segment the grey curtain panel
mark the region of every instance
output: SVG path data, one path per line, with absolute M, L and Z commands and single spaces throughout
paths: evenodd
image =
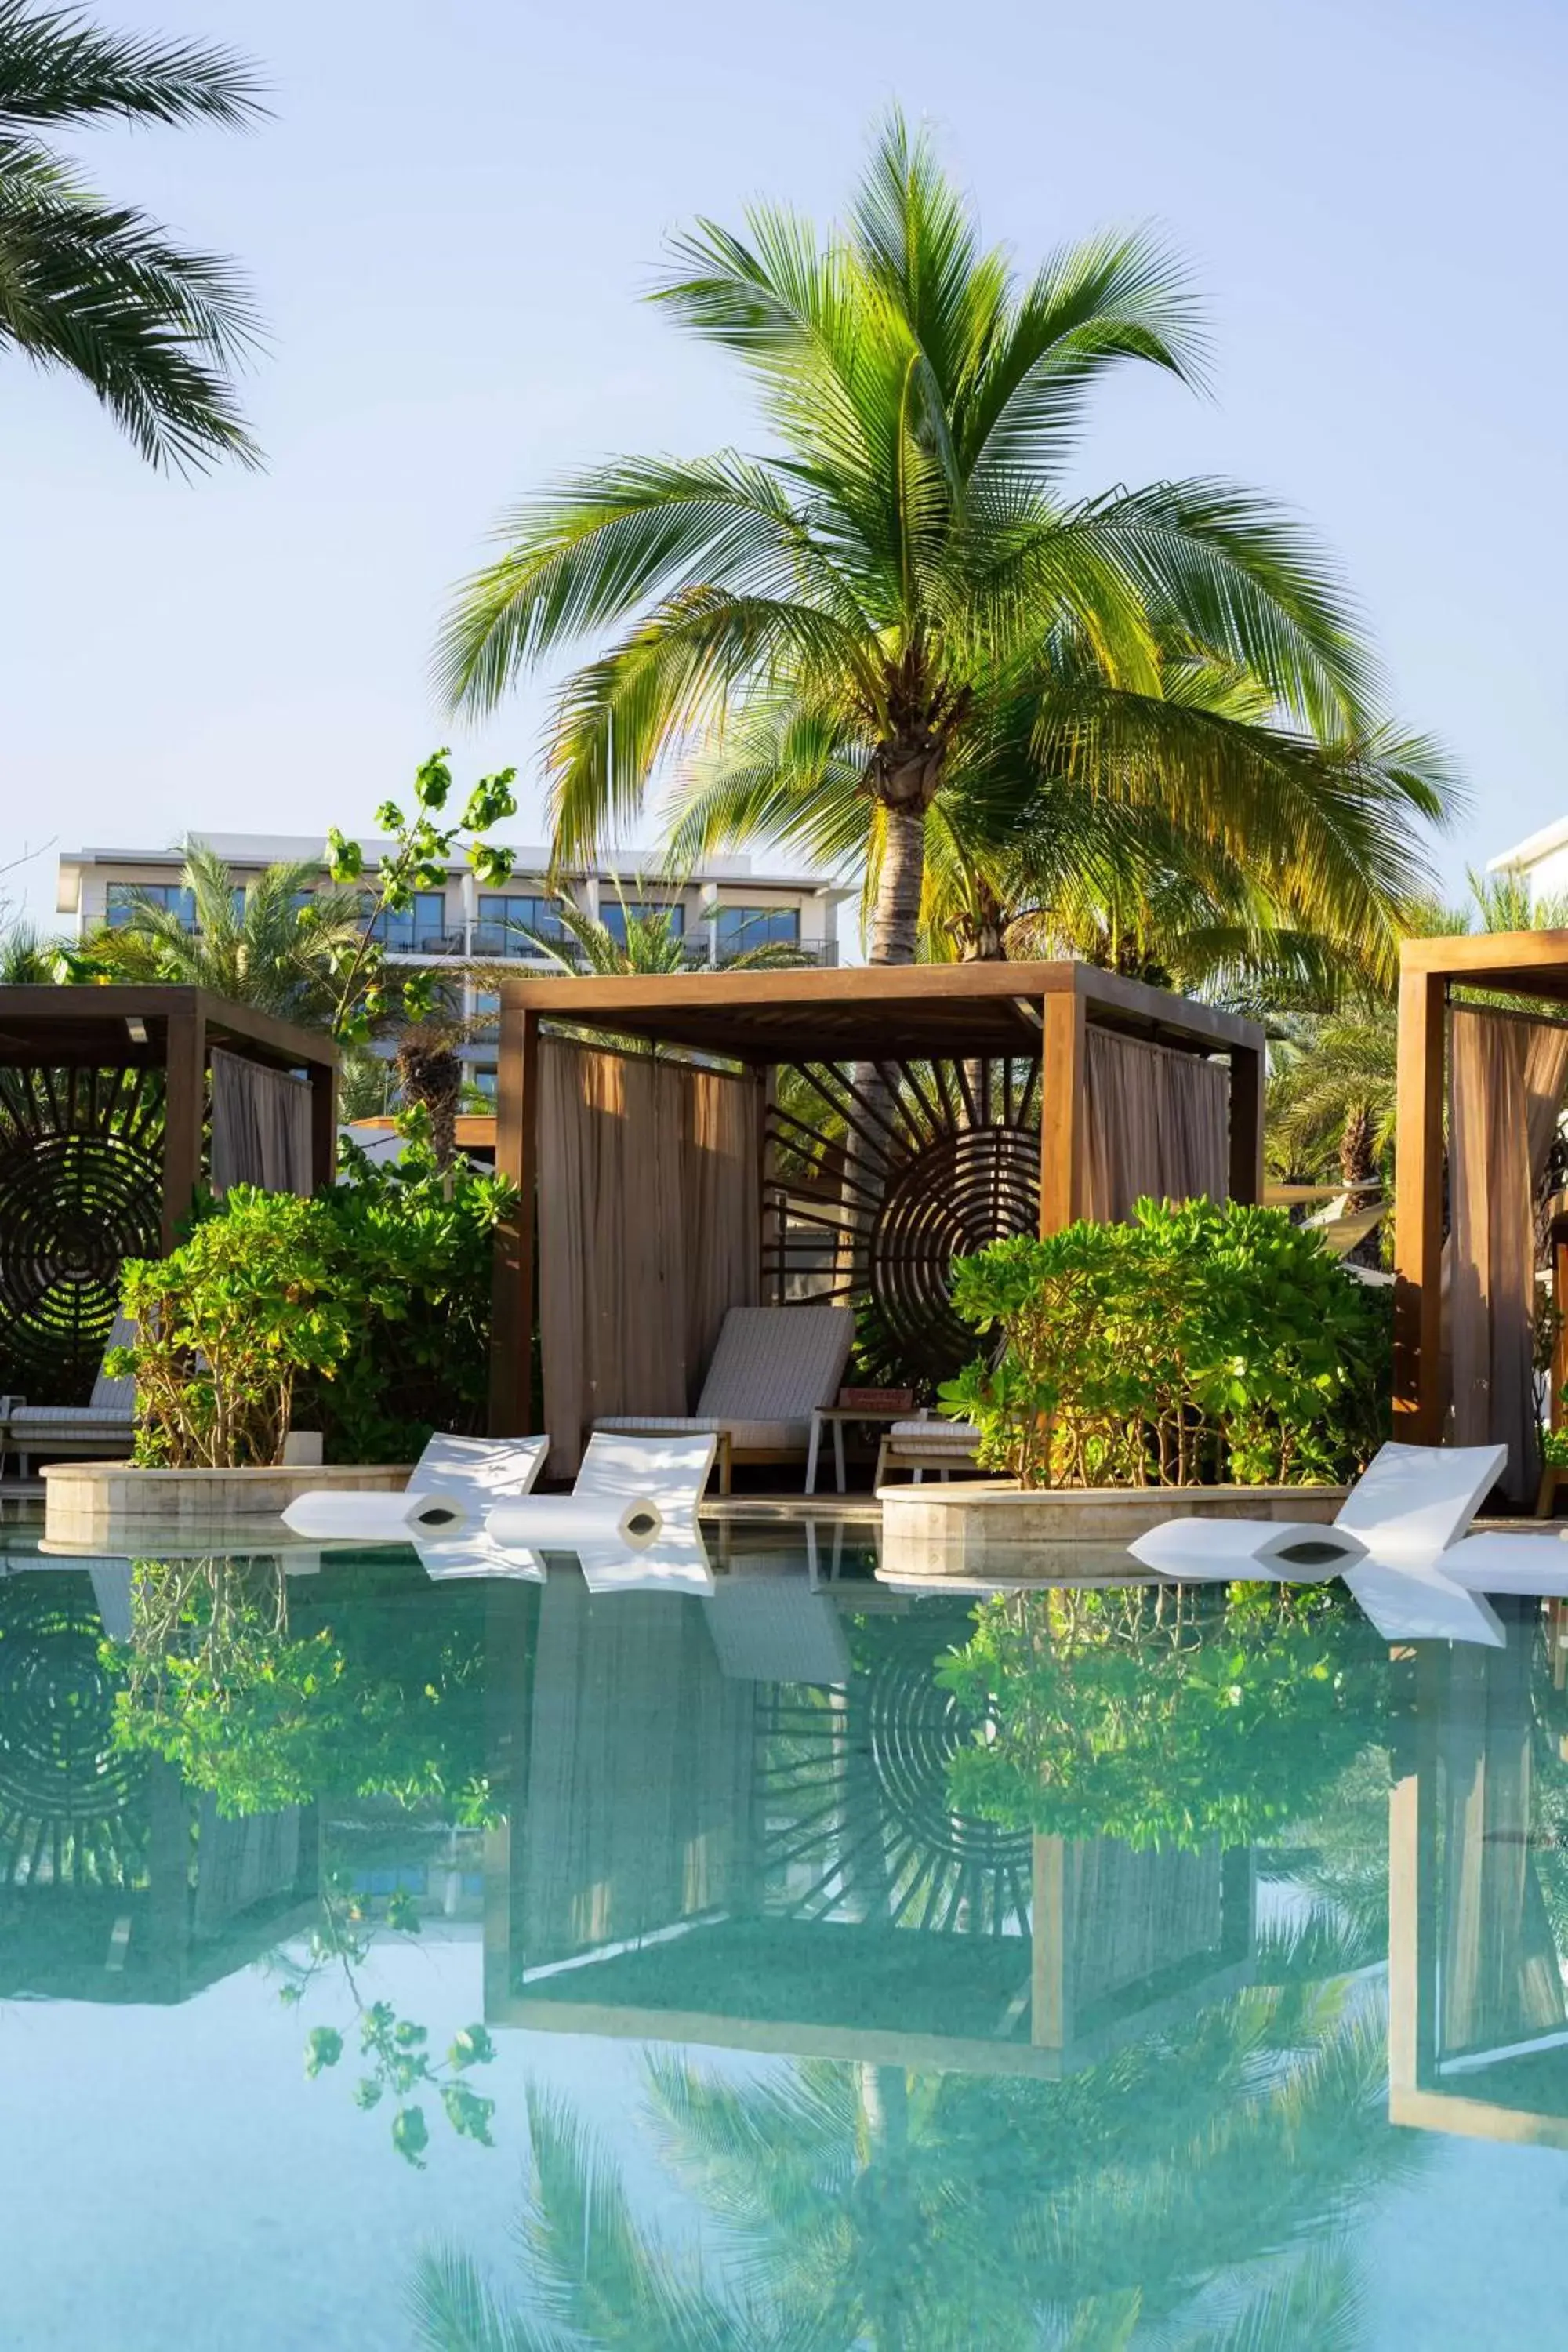
M 1228 1196 L 1229 1141 L 1229 1066 L 1098 1028 L 1090 1028 L 1087 1036 L 1085 1215 L 1100 1222 L 1122 1222 L 1141 1197 L 1178 1202 L 1203 1196 L 1223 1202 Z
M 1447 1321 L 1452 1370 L 1454 1443 L 1462 1444 L 1505 1442 L 1510 1450 L 1506 1490 L 1516 1501 L 1532 1500 L 1540 1475 L 1540 1454 L 1533 1369 L 1535 1289 L 1535 1202 L 1568 1081 L 1568 1027 L 1466 1007 L 1450 1015 L 1450 1222 Z
M 213 1191 L 221 1197 L 232 1185 L 242 1183 L 308 1196 L 311 1193 L 310 1088 L 308 1082 L 216 1048 L 210 1056 L 212 1134 L 210 1176 Z
M 551 1474 L 573 1475 L 595 1417 L 623 1414 L 689 1413 L 728 1308 L 759 1303 L 762 1090 L 759 1081 L 644 1055 L 599 1051 L 545 1037 L 539 1048 L 538 1185 L 539 1303 L 544 1419 L 552 1438 Z

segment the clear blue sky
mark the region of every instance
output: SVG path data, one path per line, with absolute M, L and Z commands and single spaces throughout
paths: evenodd
M 855 174 L 868 121 L 891 97 L 931 119 L 991 233 L 1030 262 L 1051 243 L 1107 223 L 1158 219 L 1184 249 L 1213 308 L 1216 397 L 1205 404 L 1155 378 L 1112 392 L 1084 454 L 1084 486 L 1218 470 L 1289 499 L 1337 552 L 1382 649 L 1402 714 L 1446 739 L 1468 769 L 1475 812 L 1441 856 L 1449 876 L 1568 808 L 1563 756 L 1568 313 L 1563 285 L 1568 13 L 1544 0 L 1185 0 L 1016 7 L 997 0 L 804 0 L 769 10 L 684 0 L 651 6 L 268 0 L 120 0 L 115 20 L 230 40 L 263 62 L 278 119 L 248 139 L 203 131 L 97 135 L 81 150 L 100 183 L 247 263 L 273 334 L 248 395 L 269 470 L 184 486 L 151 475 L 82 391 L 0 354 L 0 480 L 9 554 L 0 592 L 7 710 L 1 844 L 167 843 L 186 829 L 310 831 L 359 823 L 447 730 L 426 684 L 429 645 L 444 596 L 507 499 L 605 451 L 688 451 L 756 436 L 723 359 L 686 345 L 638 298 L 668 230 L 701 210 L 727 219 L 755 192 L 827 215 Z M 537 694 L 454 740 L 463 769 L 516 760 L 526 783 L 515 839 L 538 838 Z M 52 905 L 53 856 L 3 885 L 41 911 Z

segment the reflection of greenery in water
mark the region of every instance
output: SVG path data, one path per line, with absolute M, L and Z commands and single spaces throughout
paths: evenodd
M 637 2226 L 615 2166 L 561 2104 L 536 2093 L 529 2104 L 533 2171 L 520 2238 L 526 2278 L 514 2309 L 471 2261 L 452 2250 L 422 2260 L 413 2287 L 419 2341 L 432 2352 L 583 2352 L 601 2347 L 908 2352 L 1149 2347 L 1289 2352 L 1353 2344 L 1359 2291 L 1346 2232 L 1363 2200 L 1420 2163 L 1420 2145 L 1387 2132 L 1382 2110 L 1382 2006 L 1347 1979 L 1261 1985 L 1059 2084 L 814 2061 L 741 2084 L 662 2054 L 648 2060 L 647 2125 L 666 2169 L 697 2201 L 710 2261 L 676 2252 Z
M 467 2078 L 472 2067 L 488 2064 L 496 2053 L 485 2025 L 476 2022 L 458 2031 L 443 2059 L 431 2053 L 427 2028 L 398 2014 L 390 2002 L 366 2000 L 360 1981 L 373 1943 L 371 1907 L 350 1889 L 328 1885 L 321 1890 L 321 1918 L 308 1937 L 302 1960 L 278 1954 L 275 1964 L 287 1978 L 279 1998 L 289 2006 L 300 2004 L 323 1975 L 339 1978 L 357 2014 L 359 2069 L 353 2095 L 362 2112 L 392 2101 L 391 2141 L 398 2155 L 421 2170 L 430 2137 L 423 2094 L 436 2097 L 454 2134 L 492 2147 L 489 2126 L 496 2103 L 476 2093 Z M 312 2079 L 337 2067 L 346 2054 L 343 2034 L 334 2027 L 316 2026 L 306 2039 L 306 2074 Z M 397 1895 L 386 1905 L 385 1926 L 398 1932 L 416 1937 L 421 1930 L 417 1906 L 408 1895 Z
M 949 1767 L 949 1800 L 956 1812 L 1063 1837 L 1110 1836 L 1133 1847 L 1252 1843 L 1310 1809 L 1317 1793 L 1354 1759 L 1385 1698 L 1387 1652 L 1359 1612 L 1324 1588 L 1205 1585 L 1037 1591 L 993 1599 L 976 1606 L 973 1636 L 940 1666 L 940 1678 L 974 1721 L 972 1737 Z
M 328 1623 L 316 1599 L 294 1600 L 280 1559 L 206 1559 L 133 1563 L 132 1639 L 104 1652 L 124 1678 L 116 1704 L 116 1738 L 126 1751 L 156 1753 L 177 1767 L 188 1787 L 213 1794 L 221 1812 L 235 1817 L 270 1811 L 338 1792 L 392 1794 L 407 1805 L 437 1799 L 460 1821 L 479 1822 L 490 1816 L 482 1735 L 483 1603 L 453 1601 L 433 1627 L 429 1607 L 420 1610 L 421 1643 L 410 1644 L 406 1622 L 383 1591 L 333 1591 Z
M 114 1699 L 115 1744 L 128 1757 L 153 1753 L 177 1768 L 187 1789 L 211 1794 L 220 1813 L 237 1819 L 351 1798 L 388 1800 L 405 1826 L 437 1810 L 444 1822 L 475 1826 L 495 1818 L 483 1766 L 483 1603 L 470 1591 L 437 1599 L 422 1587 L 414 1610 L 399 1609 L 375 1583 L 363 1599 L 340 1587 L 331 1596 L 329 1623 L 314 1591 L 296 1601 L 279 1558 L 210 1558 L 133 1562 L 131 1641 L 101 1644 L 103 1664 L 121 1679 Z M 431 2136 L 422 2094 L 435 2099 L 454 2132 L 489 2147 L 493 2102 L 473 2091 L 468 2074 L 494 2056 L 483 2025 L 463 2028 L 443 2058 L 430 2052 L 426 2028 L 360 1988 L 376 1923 L 369 1901 L 328 1879 L 300 1959 L 275 1954 L 284 2002 L 297 2005 L 328 1976 L 346 1992 L 357 2021 L 356 2103 L 365 2110 L 390 2105 L 392 2146 L 420 2168 Z M 317 2025 L 306 2040 L 306 2072 L 313 2077 L 338 2067 L 346 2051 L 338 2029 Z M 397 1934 L 419 1934 L 418 1905 L 401 1893 L 385 1905 L 383 1926 Z

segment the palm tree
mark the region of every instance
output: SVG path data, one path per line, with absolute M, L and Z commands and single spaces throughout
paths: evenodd
M 576 857 L 639 807 L 652 778 L 699 742 L 718 751 L 677 810 L 676 856 L 762 830 L 836 863 L 862 860 L 873 891 L 871 960 L 907 962 L 918 950 L 928 814 L 947 792 L 1075 789 L 1153 812 L 1289 882 L 1303 918 L 1378 940 L 1421 876 L 1416 835 L 1450 798 L 1447 773 L 1429 745 L 1399 742 L 1377 717 L 1368 668 L 1327 567 L 1295 530 L 1257 496 L 1208 480 L 1070 498 L 1064 478 L 1089 390 L 1114 366 L 1141 362 L 1191 384 L 1201 377 L 1202 335 L 1183 271 L 1148 236 L 1103 236 L 1058 253 L 1022 286 L 1000 251 L 984 249 L 966 203 L 896 111 L 881 131 L 847 225 L 824 239 L 789 212 L 762 207 L 739 235 L 707 221 L 679 240 L 658 298 L 687 329 L 740 357 L 758 388 L 777 455 L 612 462 L 503 519 L 501 555 L 461 587 L 439 640 L 437 676 L 453 704 L 486 709 L 526 670 L 589 634 L 617 633 L 560 690 L 548 744 L 556 855 Z
M 16 919 L 0 930 L 0 984 L 52 984 L 60 977 L 60 950 L 58 943 L 46 938 L 33 924 Z
M 86 382 L 146 459 L 188 473 L 228 456 L 254 464 L 258 454 L 242 423 L 231 379 L 233 367 L 257 339 L 252 308 L 229 262 L 173 243 L 160 225 L 135 208 L 98 196 L 42 136 L 45 131 L 109 121 L 180 125 L 205 121 L 233 129 L 253 124 L 262 114 L 254 69 L 226 49 L 103 31 L 76 15 L 30 5 L 28 0 L 0 0 L 0 341 L 41 366 L 64 369 Z
M 123 928 L 100 927 L 84 943 L 84 960 L 95 973 L 119 982 L 193 984 L 305 1027 L 331 1030 L 339 997 L 333 980 L 342 959 L 358 948 L 363 918 L 358 890 L 320 887 L 320 867 L 314 862 L 276 863 L 242 888 L 226 863 L 207 843 L 187 841 L 181 881 L 193 904 L 194 922 L 150 898 L 132 898 Z

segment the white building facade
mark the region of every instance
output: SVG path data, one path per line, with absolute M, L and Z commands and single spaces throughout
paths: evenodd
M 1568 817 L 1554 822 L 1489 861 L 1488 873 L 1516 875 L 1527 883 L 1532 905 L 1546 898 L 1568 897 Z
M 753 950 L 778 947 L 817 967 L 838 962 L 837 908 L 852 894 L 826 877 L 756 864 L 746 856 L 714 859 L 679 885 L 638 872 L 632 863 L 574 870 L 561 883 L 577 907 L 624 939 L 627 913 L 666 912 L 693 968 L 722 967 Z M 470 977 L 474 963 L 516 962 L 520 971 L 545 973 L 562 967 L 535 942 L 552 940 L 564 958 L 573 956 L 543 847 L 518 850 L 504 889 L 483 888 L 462 859 L 451 862 L 440 889 L 416 892 L 410 908 L 376 919 L 388 961 L 450 972 L 453 999 L 468 1020 L 480 1020 L 495 1006 Z M 90 846 L 58 857 L 57 905 L 80 940 L 104 925 L 122 925 L 138 899 L 151 898 L 194 924 L 194 907 L 181 879 L 184 852 Z M 323 888 L 330 883 L 320 839 L 213 834 L 200 837 L 229 867 L 237 894 L 272 864 L 319 864 Z M 475 1084 L 484 1092 L 494 1091 L 494 1044 L 482 1037 L 464 1050 Z M 365 840 L 366 885 L 374 885 L 377 857 L 389 845 Z

